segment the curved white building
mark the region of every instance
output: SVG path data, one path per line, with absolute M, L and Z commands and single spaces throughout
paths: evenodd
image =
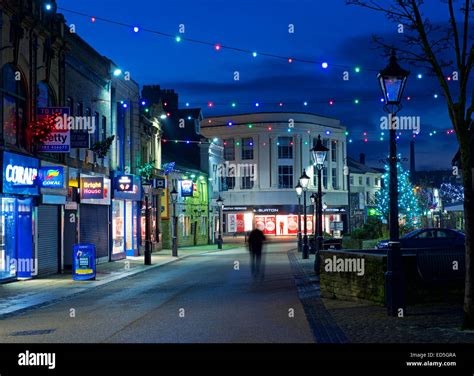
M 208 171 L 212 185 L 212 197 L 217 198 L 220 194 L 224 201 L 224 232 L 242 232 L 249 229 L 256 223 L 265 226 L 267 234 L 284 235 L 295 233 L 294 222 L 298 211 L 296 194 L 294 188 L 304 169 L 311 179 L 307 194 L 308 213 L 313 214 L 309 195 L 317 190 L 317 172 L 312 162 L 310 150 L 320 134 L 324 144 L 329 150 L 323 172 L 323 202 L 326 206 L 324 229 L 328 232 L 334 228 L 340 228 L 341 223 L 335 225 L 333 222 L 343 222 L 343 231 L 347 229 L 347 208 L 348 202 L 346 157 L 346 129 L 339 120 L 308 113 L 273 112 L 233 115 L 205 118 L 201 124 L 201 134 L 211 142 L 210 146 L 202 149 L 204 154 L 202 160 L 210 162 L 202 167 Z M 312 223 L 307 223 L 311 233 Z

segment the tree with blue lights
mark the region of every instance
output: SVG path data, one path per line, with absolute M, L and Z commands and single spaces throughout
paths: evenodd
M 399 195 L 398 200 L 399 214 L 399 218 L 405 218 L 405 226 L 412 228 L 418 225 L 420 221 L 421 212 L 419 203 L 415 193 L 414 188 L 409 179 L 409 172 L 404 169 L 400 162 L 397 164 L 398 182 L 398 189 Z M 386 172 L 382 175 L 382 182 L 383 180 L 382 188 L 375 194 L 378 213 L 381 213 L 384 218 L 388 220 L 389 212 L 389 169 L 388 165 L 385 165 Z

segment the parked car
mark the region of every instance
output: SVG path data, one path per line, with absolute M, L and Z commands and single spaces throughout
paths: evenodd
M 465 234 L 461 231 L 445 228 L 425 228 L 423 229 L 418 229 L 410 232 L 401 237 L 400 238 L 401 248 L 409 249 L 410 248 L 416 249 L 417 248 L 431 248 L 431 249 L 451 247 L 452 248 L 461 248 L 465 246 Z M 382 240 L 376 245 L 375 249 L 388 249 L 389 240 Z

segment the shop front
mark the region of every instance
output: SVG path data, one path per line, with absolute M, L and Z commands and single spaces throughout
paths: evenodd
M 275 205 L 273 206 L 224 206 L 224 212 L 225 228 L 227 233 L 239 234 L 250 231 L 255 227 L 261 230 L 266 235 L 282 236 L 297 235 L 298 231 L 298 209 L 297 205 Z M 308 206 L 307 219 L 307 229 L 308 233 L 312 233 L 314 220 L 311 209 Z M 304 228 L 304 219 L 301 215 L 301 228 Z
M 141 206 L 142 195 L 141 194 L 142 190 L 140 177 L 132 175 L 116 174 L 113 179 L 113 197 L 111 209 L 112 229 L 112 248 L 111 259 L 114 260 L 122 259 L 128 256 L 139 256 L 139 241 L 138 236 L 139 224 L 138 220 Z
M 46 161 L 42 161 L 37 180 L 41 195 L 38 207 L 37 236 L 38 276 L 58 273 L 62 270 L 64 259 L 62 230 L 62 222 L 67 193 L 65 186 L 67 167 L 54 165 Z
M 255 227 L 263 231 L 265 235 L 284 236 L 298 235 L 298 205 L 274 205 L 272 206 L 224 206 L 224 226 L 226 234 L 241 234 L 250 231 Z M 340 237 L 347 227 L 346 208 L 332 207 L 326 207 L 323 211 L 323 231 L 336 237 Z M 312 205 L 307 207 L 307 233 L 312 234 L 315 226 L 314 209 Z M 301 219 L 300 228 L 304 229 L 304 220 L 301 208 Z
M 80 195 L 79 218 L 79 242 L 83 244 L 94 244 L 96 249 L 96 259 L 98 263 L 110 261 L 109 248 L 109 209 L 111 202 L 111 180 L 103 175 L 80 173 Z
M 37 275 L 37 258 L 35 254 L 35 222 L 36 214 L 34 208 L 34 197 L 39 196 L 39 189 L 36 181 L 39 167 L 39 159 L 5 151 L 1 153 L 2 163 L 2 171 L 0 205 L 0 282 L 18 279 L 26 279 Z

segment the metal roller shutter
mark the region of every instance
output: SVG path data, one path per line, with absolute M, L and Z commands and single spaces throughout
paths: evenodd
M 80 209 L 80 243 L 88 243 L 96 245 L 96 256 L 99 261 L 109 261 L 109 220 L 108 222 L 109 214 L 109 206 L 81 204 Z
M 38 241 L 37 245 L 38 265 L 38 275 L 45 275 L 57 273 L 59 272 L 59 213 L 58 206 L 54 205 L 40 205 L 38 208 Z

